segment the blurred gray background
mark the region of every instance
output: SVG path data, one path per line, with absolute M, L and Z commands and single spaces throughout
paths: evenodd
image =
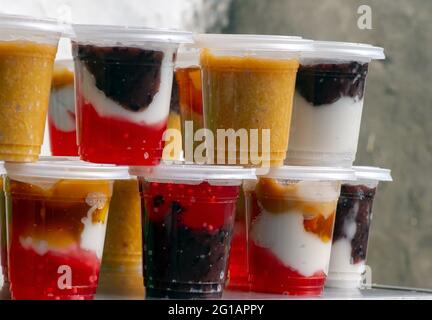
M 432 97 L 430 79 L 432 75 L 432 1 L 428 0 L 301 0 L 231 0 L 227 18 L 207 29 L 211 32 L 298 35 L 306 38 L 368 43 L 384 47 L 388 58 L 383 62 L 372 62 L 370 69 L 357 160 L 357 164 L 387 167 L 392 169 L 395 182 L 381 185 L 374 207 L 374 215 L 369 250 L 368 263 L 372 268 L 373 283 L 389 285 L 432 288 Z M 372 30 L 360 30 L 356 24 L 359 17 L 357 10 L 360 5 L 369 5 L 372 10 Z

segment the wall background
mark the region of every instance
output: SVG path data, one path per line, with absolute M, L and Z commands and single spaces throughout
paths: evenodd
M 371 63 L 358 153 L 357 164 L 384 166 L 392 169 L 395 182 L 382 185 L 374 209 L 375 213 L 370 244 L 369 263 L 373 270 L 373 281 L 382 284 L 432 288 L 432 169 L 432 100 L 430 80 L 432 73 L 432 1 L 426 0 L 265 0 L 121 0 L 0 0 L 0 12 L 31 14 L 40 16 L 63 17 L 69 14 L 74 22 L 91 23 L 116 23 L 178 28 L 196 31 L 298 35 L 313 39 L 364 42 L 382 46 L 386 49 L 387 61 Z M 362 4 L 371 5 L 373 17 L 373 30 L 359 30 L 357 26 L 357 7 Z M 59 55 L 63 57 L 68 55 L 68 45 L 63 42 Z

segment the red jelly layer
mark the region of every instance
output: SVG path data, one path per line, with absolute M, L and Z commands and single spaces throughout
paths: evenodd
M 250 246 L 251 268 L 251 272 L 252 290 L 258 292 L 292 295 L 301 296 L 317 296 L 321 295 L 325 284 L 326 276 L 324 272 L 316 272 L 313 276 L 307 277 L 303 276 L 296 271 L 284 265 L 270 250 L 256 245 L 252 240 Z
M 165 216 L 173 210 L 181 210 L 180 219 L 181 224 L 192 229 L 205 229 L 209 231 L 215 230 L 221 228 L 228 223 L 230 219 L 234 219 L 233 212 L 234 212 L 240 188 L 239 186 L 215 186 L 211 185 L 206 182 L 196 185 L 169 183 L 144 183 L 143 195 L 145 199 L 145 204 L 149 219 L 155 222 L 160 222 L 164 220 Z
M 250 291 L 250 279 L 248 257 L 247 243 L 246 232 L 246 227 L 244 221 L 236 221 L 234 229 L 234 235 L 232 240 L 229 261 L 229 274 L 228 287 L 229 289 L 246 291 Z
M 66 132 L 58 129 L 49 117 L 49 128 L 50 138 L 51 152 L 53 156 L 78 156 L 78 149 L 76 135 L 76 131 Z
M 167 119 L 159 123 L 151 125 L 141 124 L 137 124 L 126 120 L 113 117 L 101 117 L 90 103 L 85 103 L 83 98 L 81 97 L 78 104 L 78 131 L 79 153 L 82 160 L 98 163 L 105 163 L 121 165 L 157 165 L 160 161 L 165 143 L 162 139 L 167 126 Z
M 11 293 L 13 299 L 24 300 L 91 300 L 96 292 L 98 281 L 100 262 L 95 253 L 77 248 L 69 249 L 63 252 L 49 251 L 42 255 L 37 254 L 32 248 L 24 249 L 16 238 L 12 244 L 10 251 L 10 267 Z M 60 289 L 58 283 L 65 285 L 62 276 L 66 273 L 59 267 L 66 266 L 70 267 L 72 278 L 72 287 Z

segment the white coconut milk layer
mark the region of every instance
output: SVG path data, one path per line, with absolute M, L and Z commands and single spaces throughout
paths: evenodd
M 49 117 L 56 128 L 61 131 L 66 132 L 71 132 L 76 130 L 75 111 L 75 98 L 74 85 L 71 84 L 57 89 L 52 90 L 49 105 Z
M 314 106 L 303 97 L 296 92 L 295 94 L 288 152 L 287 159 L 287 163 L 302 164 L 302 159 L 305 165 L 317 164 L 322 165 L 324 160 L 325 163 L 352 162 L 355 158 L 357 148 L 364 100 L 359 100 L 349 97 L 343 97 L 334 103 L 320 106 Z
M 165 51 L 161 67 L 161 74 L 159 91 L 155 94 L 151 103 L 145 110 L 136 112 L 128 110 L 124 108 L 116 102 L 105 95 L 103 91 L 99 90 L 96 86 L 95 78 L 87 69 L 84 63 L 80 61 L 75 62 L 80 73 L 80 77 L 82 82 L 80 85 L 82 94 L 85 101 L 93 105 L 97 114 L 101 117 L 113 117 L 123 119 L 134 123 L 151 125 L 167 120 L 169 112 L 173 76 L 172 61 L 173 51 Z
M 302 275 L 306 277 L 311 276 L 317 272 L 323 272 L 327 273 L 329 263 L 331 246 L 331 241 L 323 242 L 319 236 L 305 230 L 303 222 L 304 220 L 302 213 L 293 211 L 277 214 L 272 214 L 262 209 L 261 213 L 253 224 L 251 234 L 251 239 L 259 246 L 267 249 L 273 253 L 285 266 L 295 270 Z

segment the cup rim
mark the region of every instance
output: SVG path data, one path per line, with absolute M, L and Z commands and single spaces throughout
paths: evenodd
M 65 29 L 65 25 L 60 22 L 59 20 L 47 18 L 38 18 L 30 16 L 20 15 L 0 14 L 0 29 L 5 30 L 14 30 L 20 32 L 24 31 L 29 32 L 40 32 L 57 35 L 59 38 L 64 33 Z
M 79 43 L 84 42 L 96 42 L 116 41 L 120 43 L 136 42 L 141 43 L 150 42 L 154 42 L 178 45 L 184 43 L 193 43 L 192 32 L 176 30 L 177 29 L 151 28 L 147 27 L 120 25 L 107 25 L 85 24 L 72 24 L 69 36 L 71 40 Z
M 127 167 L 104 164 L 98 164 L 81 161 L 76 157 L 61 157 L 48 156 L 44 157 L 40 157 L 39 161 L 30 163 L 15 163 L 9 162 L 5 164 L 6 174 L 11 177 L 29 177 L 61 179 L 104 180 L 123 180 L 130 179 Z
M 341 42 L 335 41 L 313 41 L 313 50 L 305 53 L 301 56 L 304 58 L 332 58 L 336 59 L 340 58 L 351 59 L 361 58 L 371 60 L 384 60 L 385 58 L 384 48 L 362 43 Z
M 130 175 L 141 177 L 149 181 L 168 181 L 191 182 L 216 181 L 237 182 L 244 180 L 256 180 L 255 169 L 237 166 L 202 165 L 177 161 L 179 162 L 162 162 L 157 166 L 150 167 L 148 166 L 132 166 L 129 170 Z
M 277 168 L 271 168 L 268 170 L 263 170 L 257 169 L 257 176 L 264 178 L 284 179 L 291 180 L 321 181 L 331 181 L 356 180 L 355 172 L 352 168 L 332 167 L 304 166 L 284 166 Z
M 313 49 L 312 45 L 313 41 L 296 36 L 270 35 L 246 34 L 196 34 L 194 37 L 195 45 L 200 48 L 236 50 L 246 51 L 250 50 L 267 51 L 286 51 L 291 52 L 310 51 Z
M 355 175 L 358 181 L 359 180 L 364 180 L 385 181 L 389 182 L 393 181 L 393 179 L 391 175 L 391 170 L 378 167 L 364 166 L 354 166 L 353 169 L 355 171 Z

